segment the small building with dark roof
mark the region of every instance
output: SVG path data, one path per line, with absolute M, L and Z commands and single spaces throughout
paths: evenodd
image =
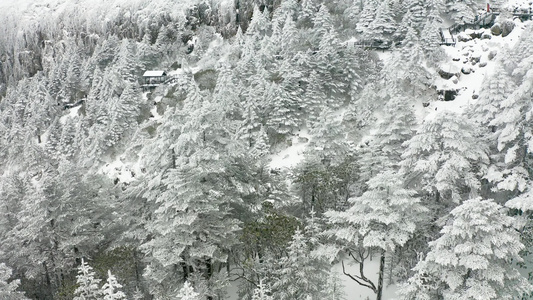
M 146 90 L 155 88 L 161 84 L 163 84 L 167 79 L 167 74 L 165 71 L 153 70 L 149 70 L 151 71 L 146 71 L 143 75 L 143 89 Z

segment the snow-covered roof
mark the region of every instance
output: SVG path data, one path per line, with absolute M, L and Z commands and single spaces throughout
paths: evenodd
M 144 72 L 143 77 L 155 77 L 166 76 L 166 72 L 164 71 L 160 71 L 155 70 L 151 71 L 145 71 L 145 74 Z

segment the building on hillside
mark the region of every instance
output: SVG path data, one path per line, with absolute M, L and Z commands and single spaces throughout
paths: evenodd
M 152 71 L 146 71 L 143 75 L 143 85 L 142 83 L 143 90 L 151 90 L 164 83 L 167 79 L 167 73 L 164 71 L 154 70 L 150 70 Z

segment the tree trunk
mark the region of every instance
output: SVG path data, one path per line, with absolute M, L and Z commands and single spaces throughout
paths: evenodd
M 379 275 L 377 289 L 377 293 L 376 300 L 382 300 L 383 282 L 385 262 L 385 250 L 381 250 L 380 262 L 379 269 Z

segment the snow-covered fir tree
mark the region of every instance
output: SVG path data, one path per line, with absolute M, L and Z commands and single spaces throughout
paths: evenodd
M 188 281 L 186 281 L 183 286 L 179 291 L 177 295 L 176 294 L 177 299 L 182 300 L 198 300 L 200 299 L 199 295 L 194 289 Z
M 530 3 L 490 2 L 499 24 L 509 36 L 497 36 L 497 27 L 459 33 L 486 13 L 486 3 L 478 1 L 408 0 L 224 0 L 72 1 L 22 1 L 0 1 L 0 259 L 0 298 L 91 299 L 174 299 L 184 297 L 213 300 L 227 298 L 227 290 L 238 289 L 240 299 L 344 299 L 343 290 L 362 283 L 382 298 L 394 297 L 386 283 L 407 284 L 407 299 L 465 298 L 478 287 L 477 298 L 517 299 L 528 287 L 514 275 L 514 262 L 520 262 L 524 274 L 533 273 L 528 259 L 533 250 L 531 214 L 533 210 L 532 149 L 533 22 L 511 15 L 533 8 Z M 441 251 L 471 232 L 473 237 L 453 249 L 460 257 L 455 265 L 441 263 Z M 354 279 L 344 287 L 339 268 L 350 258 L 363 267 L 363 274 L 344 269 Z M 144 86 L 144 71 L 165 70 L 167 78 L 156 88 Z M 479 194 L 507 208 L 492 214 L 492 201 L 475 201 L 484 211 L 462 207 Z M 84 260 L 76 278 L 76 269 L 84 256 L 96 270 L 112 270 L 107 283 L 99 281 Z M 441 45 L 447 27 L 453 35 L 462 35 L 457 47 Z M 456 100 L 441 103 L 436 91 L 456 89 Z M 469 262 L 474 249 L 488 259 L 474 266 L 460 263 Z M 471 246 L 489 240 L 497 241 L 492 248 Z M 383 260 L 380 278 L 379 264 L 367 264 L 371 256 Z
M 323 289 L 327 278 L 327 270 L 323 269 L 328 265 L 323 263 L 320 259 L 310 259 L 309 257 L 311 250 L 304 235 L 301 230 L 297 229 L 294 234 L 288 249 L 287 257 L 284 257 L 280 263 L 281 269 L 277 272 L 279 277 L 272 284 L 273 298 L 285 300 L 291 299 L 306 300 L 309 296 L 313 298 L 317 297 Z
M 403 246 L 412 236 L 417 228 L 424 220 L 424 215 L 427 210 L 415 196 L 416 191 L 403 188 L 403 178 L 392 171 L 386 171 L 378 174 L 368 181 L 368 190 L 361 196 L 349 200 L 351 207 L 344 211 L 330 211 L 325 214 L 332 227 L 329 231 L 339 241 L 342 246 L 355 252 L 378 250 L 380 257 L 379 277 L 377 283 L 365 277 L 361 268 L 359 274 L 350 276 L 354 281 L 363 286 L 369 288 L 375 293 L 378 299 L 382 299 L 385 261 L 385 256 L 394 252 L 396 248 Z M 362 268 L 364 266 L 364 260 L 356 260 Z M 359 246 L 365 249 L 356 250 Z
M 273 298 L 270 294 L 271 292 L 268 288 L 263 282 L 261 279 L 258 286 L 254 291 L 252 296 L 252 300 L 273 300 Z
M 5 299 L 20 300 L 24 300 L 29 299 L 25 297 L 24 293 L 16 290 L 20 284 L 20 280 L 14 279 L 16 280 L 9 280 L 12 274 L 12 270 L 7 266 L 3 263 L 0 263 L 0 298 Z
M 75 291 L 75 295 L 74 300 L 97 300 L 101 299 L 102 295 L 102 291 L 100 288 L 100 279 L 95 278 L 95 273 L 90 265 L 82 258 L 80 266 L 78 268 L 77 282 L 78 286 Z
M 421 184 L 417 188 L 434 195 L 437 202 L 448 201 L 459 203 L 465 195 L 477 193 L 480 187 L 480 176 L 488 163 L 487 148 L 479 137 L 475 126 L 462 116 L 451 112 L 442 112 L 434 118 L 423 123 L 412 138 L 404 143 L 408 147 L 402 155 L 403 161 L 401 162 L 402 172 L 406 173 L 409 186 L 413 181 Z
M 448 222 L 441 231 L 441 236 L 430 244 L 430 250 L 422 261 L 418 263 L 414 269 L 415 273 L 400 291 L 401 299 L 518 299 L 532 291 L 533 287 L 519 272 L 517 264 L 522 261 L 520 252 L 525 246 L 519 241 L 516 219 L 508 215 L 505 209 L 491 200 L 484 200 L 480 198 L 474 198 L 466 201 L 451 211 Z
M 122 300 L 126 299 L 126 295 L 121 290 L 122 286 L 117 280 L 115 276 L 108 270 L 108 275 L 107 280 L 102 287 L 103 299 L 106 300 Z

